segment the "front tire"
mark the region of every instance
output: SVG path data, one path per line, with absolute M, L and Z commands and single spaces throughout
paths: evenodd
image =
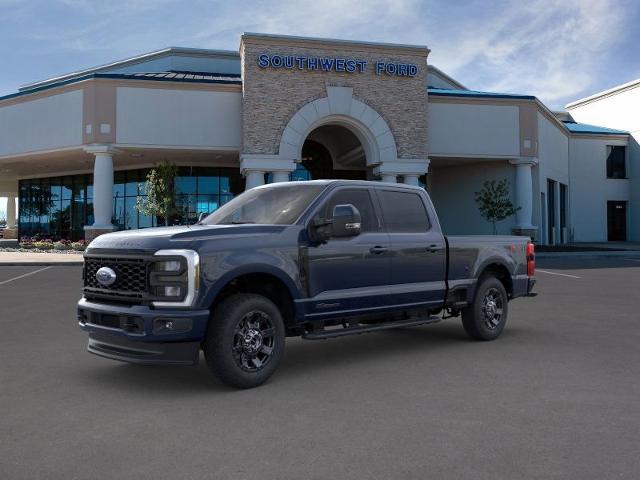
M 269 379 L 276 369 L 284 353 L 285 339 L 285 326 L 279 309 L 266 297 L 255 294 L 236 294 L 224 300 L 216 307 L 211 316 L 204 347 L 205 358 L 210 371 L 224 383 L 237 388 L 252 388 L 260 385 Z
M 490 276 L 479 280 L 479 284 L 477 288 L 473 303 L 462 312 L 462 320 L 463 326 L 467 334 L 476 340 L 489 341 L 496 339 L 500 335 L 506 324 L 508 313 L 508 296 L 502 282 L 496 278 Z

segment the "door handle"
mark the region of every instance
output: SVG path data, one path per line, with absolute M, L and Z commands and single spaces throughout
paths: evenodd
M 426 251 L 434 253 L 439 251 L 443 248 L 435 244 L 433 244 L 426 247 Z
M 379 246 L 373 246 L 375 247 L 371 247 L 369 251 L 373 254 L 380 254 L 384 253 L 388 251 L 388 249 L 387 247 Z

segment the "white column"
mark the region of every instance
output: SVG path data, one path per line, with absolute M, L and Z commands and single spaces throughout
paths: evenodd
M 241 154 L 240 163 L 240 169 L 241 173 L 246 179 L 246 184 L 245 191 L 265 183 L 264 176 L 265 172 L 273 172 L 273 182 L 289 181 L 289 173 L 295 169 L 295 162 L 291 159 L 282 158 L 278 155 L 248 154 Z
M 397 183 L 397 177 L 401 176 L 405 184 L 419 186 L 419 176 L 427 172 L 430 163 L 428 159 L 401 159 L 389 160 L 378 165 L 373 170 L 373 174 L 380 177 L 383 182 Z
M 516 182 L 515 186 L 516 208 L 520 207 L 516 214 L 516 228 L 521 229 L 531 229 L 535 228 L 532 223 L 533 205 L 533 182 L 532 169 L 533 165 L 537 164 L 537 158 L 532 158 L 523 157 L 518 159 L 510 160 L 510 163 L 516 167 Z
M 403 177 L 403 183 L 409 185 L 415 186 L 419 186 L 419 175 L 415 174 L 405 174 Z
M 94 230 L 112 230 L 113 200 L 113 181 L 114 177 L 113 162 L 113 156 L 116 150 L 108 145 L 93 145 L 85 148 L 88 153 L 92 153 L 95 157 L 94 163 L 93 198 L 94 224 L 88 228 Z
M 6 217 L 6 225 L 7 229 L 14 229 L 16 226 L 16 207 L 15 196 L 10 195 L 7 199 Z
M 289 181 L 289 172 L 287 171 L 273 171 L 272 174 L 272 179 L 273 177 L 272 183 L 276 183 L 285 182 Z
M 245 170 L 244 174 L 245 176 L 245 191 L 250 189 L 264 184 L 264 178 L 265 172 L 261 170 Z
M 397 175 L 388 173 L 386 173 L 381 176 L 381 180 L 382 182 L 393 183 L 397 183 Z

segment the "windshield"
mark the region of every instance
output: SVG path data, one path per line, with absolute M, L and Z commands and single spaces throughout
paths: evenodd
M 218 209 L 213 213 L 202 220 L 201 224 L 209 225 L 220 224 L 278 224 L 283 225 L 295 223 L 314 198 L 324 189 L 324 185 L 313 185 L 301 183 L 290 184 L 292 185 L 251 189 L 243 193 Z

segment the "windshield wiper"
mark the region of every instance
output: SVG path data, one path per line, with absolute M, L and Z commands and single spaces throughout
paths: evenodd
M 249 221 L 234 221 L 236 220 L 230 222 L 230 223 L 235 225 L 246 224 L 254 224 L 257 222 Z

